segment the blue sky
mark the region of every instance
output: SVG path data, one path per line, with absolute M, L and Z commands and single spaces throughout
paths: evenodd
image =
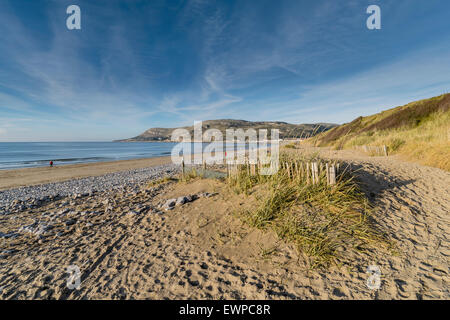
M 229 118 L 262 121 L 276 120 L 297 123 L 331 122 L 341 123 L 415 100 L 450 92 L 450 0 L 396 0 L 236 1 L 162 1 L 26 0 L 0 0 L 0 141 L 61 141 L 110 140 L 134 136 L 151 127 L 172 127 L 193 124 L 194 120 Z M 366 8 L 373 3 L 381 7 L 382 30 L 368 30 L 366 26 Z M 66 25 L 66 7 L 76 3 L 81 9 L 81 30 L 67 30 Z

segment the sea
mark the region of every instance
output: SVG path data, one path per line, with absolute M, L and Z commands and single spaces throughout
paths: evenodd
M 0 142 L 0 170 L 14 169 L 32 167 L 48 166 L 50 161 L 53 161 L 54 165 L 62 165 L 82 163 L 135 159 L 159 157 L 164 156 L 170 156 L 172 149 L 177 143 L 163 142 Z M 194 143 L 192 143 L 189 149 L 194 150 Z M 209 144 L 203 144 L 203 150 L 204 148 Z M 228 149 L 224 147 L 223 150 Z

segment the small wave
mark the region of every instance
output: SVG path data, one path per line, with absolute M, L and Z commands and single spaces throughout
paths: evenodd
M 73 162 L 88 161 L 95 160 L 93 161 L 103 160 L 114 159 L 110 157 L 82 157 L 80 158 L 70 158 L 54 159 L 44 160 L 44 162 L 50 162 L 48 161 L 59 162 Z
M 106 160 L 110 160 L 113 158 L 105 157 L 82 157 L 78 158 L 68 158 L 46 159 L 32 160 L 14 161 L 0 162 L 0 169 L 28 167 L 47 165 L 52 160 L 54 164 L 63 163 L 71 163 L 90 162 Z

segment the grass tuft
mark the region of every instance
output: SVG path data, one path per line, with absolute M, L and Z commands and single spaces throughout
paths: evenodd
M 354 179 L 347 171 L 337 176 L 337 183 L 331 186 L 327 184 L 326 175 L 321 175 L 318 183 L 313 185 L 307 183 L 305 178 L 300 175 L 294 175 L 283 167 L 273 176 L 249 176 L 247 167 L 241 166 L 237 175 L 228 180 L 231 188 L 238 193 L 253 194 L 258 201 L 254 209 L 242 211 L 238 214 L 243 221 L 252 226 L 262 229 L 271 229 L 275 231 L 279 238 L 295 243 L 298 250 L 310 258 L 312 267 L 326 267 L 331 265 L 345 262 L 352 253 L 376 248 L 381 245 L 390 246 L 389 241 L 371 225 L 369 218 L 371 210 L 370 204 Z M 303 161 L 321 161 L 316 155 L 306 159 L 296 155 L 281 154 L 280 163 L 287 163 L 291 168 Z

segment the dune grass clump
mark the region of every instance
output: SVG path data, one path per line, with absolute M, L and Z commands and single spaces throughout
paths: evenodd
M 290 149 L 296 149 L 296 145 L 294 143 L 290 143 L 288 144 L 287 144 L 283 147 Z
M 384 245 L 389 246 L 387 239 L 371 225 L 369 217 L 371 210 L 369 202 L 352 176 L 345 170 L 338 177 L 335 185 L 328 185 L 325 174 L 320 176 L 317 184 L 308 183 L 304 176 L 294 174 L 286 168 L 282 168 L 273 176 L 249 176 L 247 167 L 242 166 L 236 176 L 229 180 L 229 184 L 235 191 L 247 194 L 252 193 L 258 201 L 254 209 L 244 211 L 239 213 L 240 218 L 251 226 L 262 229 L 271 229 L 282 239 L 293 242 L 299 251 L 309 257 L 311 261 L 311 267 L 325 267 L 335 264 L 345 263 L 353 252 L 359 252 Z M 280 163 L 290 163 L 292 169 L 295 161 L 307 161 L 297 156 L 282 154 Z M 315 155 L 314 161 L 321 161 Z
M 154 180 L 150 181 L 148 185 L 148 187 L 152 187 L 156 186 L 170 182 L 175 181 L 177 181 L 177 179 L 172 177 L 167 176 Z
M 186 170 L 185 174 L 183 175 L 181 181 L 188 182 L 192 180 L 194 180 L 198 178 L 202 178 L 203 177 L 200 171 L 199 171 L 194 167 L 189 170 Z

